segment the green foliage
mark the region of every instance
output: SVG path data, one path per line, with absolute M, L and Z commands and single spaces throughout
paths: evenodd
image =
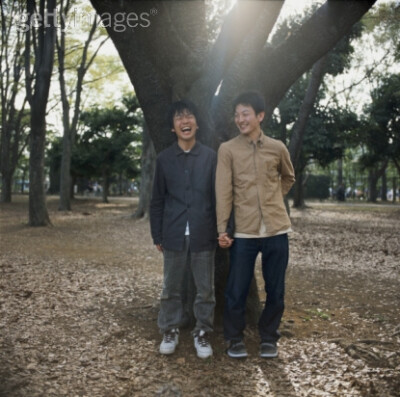
M 330 196 L 329 188 L 331 183 L 331 179 L 329 176 L 321 175 L 308 175 L 306 183 L 305 192 L 305 198 L 315 198 L 323 200 L 329 198 Z
M 361 162 L 365 168 L 372 168 L 379 162 L 389 158 L 393 160 L 400 161 L 400 75 L 390 75 L 382 78 L 379 85 L 371 94 L 372 103 L 365 107 L 366 118 L 363 121 L 362 127 L 358 130 L 358 138 L 366 148 L 366 152 L 361 157 Z
M 349 143 L 349 138 L 358 124 L 357 117 L 353 112 L 335 103 L 327 109 L 320 104 L 328 92 L 328 88 L 323 82 L 317 96 L 314 107 L 308 119 L 302 148 L 300 169 L 304 169 L 309 162 L 313 161 L 324 167 L 342 156 L 344 146 Z M 278 110 L 271 119 L 268 128 L 270 134 L 287 142 L 285 137 L 290 137 L 291 129 L 298 116 L 299 110 L 307 89 L 311 71 L 301 77 L 288 91 L 278 106 Z M 335 76 L 342 73 L 350 66 L 351 56 L 354 51 L 352 41 L 360 36 L 363 30 L 363 25 L 359 23 L 353 26 L 349 34 L 341 40 L 329 54 L 325 73 Z M 313 11 L 312 7 L 303 17 L 286 20 L 282 23 L 274 36 L 271 45 L 278 46 L 304 23 L 304 19 Z
M 124 174 L 128 177 L 133 177 L 138 175 L 139 171 L 141 149 L 139 143 L 141 136 L 143 117 L 136 98 L 132 96 L 123 98 L 123 107 L 103 108 L 95 107 L 82 113 L 81 117 L 81 121 L 83 125 L 83 133 L 80 137 L 74 150 L 72 158 L 72 169 L 75 174 L 89 178 L 101 177 L 105 175 L 109 177 L 113 174 Z

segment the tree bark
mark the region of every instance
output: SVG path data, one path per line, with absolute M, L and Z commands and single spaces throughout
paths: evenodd
M 41 0 L 39 10 L 42 21 L 37 32 L 33 33 L 33 29 L 32 25 L 26 34 L 26 62 L 25 66 L 27 86 L 27 95 L 31 110 L 31 129 L 30 142 L 29 177 L 30 181 L 29 194 L 29 226 L 45 226 L 51 224 L 46 205 L 45 189 L 44 158 L 46 131 L 46 110 L 54 61 L 55 33 L 55 14 L 56 0 Z M 35 0 L 27 0 L 27 11 L 31 22 L 36 9 Z M 35 75 L 32 76 L 30 70 L 30 53 L 32 43 L 35 50 L 35 66 L 34 64 Z M 33 76 L 35 82 L 33 92 L 30 84 Z M 37 36 L 37 43 L 30 42 L 36 38 Z
M 377 183 L 384 173 L 387 167 L 389 159 L 386 159 L 381 165 L 378 169 L 369 170 L 368 179 L 368 201 L 375 203 L 377 201 L 378 195 Z
M 0 46 L 0 92 L 1 112 L 0 110 L 1 124 L 0 157 L 0 172 L 2 176 L 2 186 L 0 200 L 2 202 L 11 202 L 12 198 L 12 180 L 19 159 L 26 145 L 23 142 L 23 133 L 25 126 L 22 120 L 25 111 L 26 97 L 20 109 L 16 108 L 17 97 L 20 83 L 23 78 L 24 64 L 24 60 L 21 51 L 23 47 L 23 36 L 21 32 L 13 29 L 15 16 L 23 12 L 23 4 L 15 2 L 8 7 L 6 13 L 2 2 L 0 5 L 1 13 L 1 30 L 2 32 Z
M 139 195 L 139 200 L 138 207 L 132 217 L 137 219 L 140 218 L 147 218 L 148 216 L 151 196 L 151 190 L 155 167 L 156 153 L 146 125 L 143 129 L 142 140 L 141 172 L 141 179 Z
M 386 170 L 385 170 L 382 175 L 381 179 L 382 183 L 381 192 L 381 199 L 383 202 L 387 202 L 387 183 Z
M 327 62 L 327 57 L 326 55 L 316 62 L 313 67 L 311 73 L 311 77 L 309 81 L 305 96 L 300 108 L 297 119 L 293 127 L 288 150 L 290 154 L 294 169 L 297 170 L 299 164 L 299 160 L 306 129 L 307 122 L 312 111 L 315 103 L 320 86 L 322 82 Z
M 299 168 L 296 173 L 296 181 L 294 185 L 294 189 L 293 208 L 295 208 L 301 209 L 305 208 L 304 192 L 305 179 L 304 181 L 304 168 Z
M 103 170 L 102 177 L 103 181 L 102 186 L 102 202 L 105 203 L 109 203 L 108 199 L 109 193 L 109 176 L 106 170 Z

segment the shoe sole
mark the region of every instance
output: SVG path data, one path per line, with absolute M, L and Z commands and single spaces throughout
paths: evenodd
M 204 355 L 197 353 L 197 357 L 203 359 L 205 359 L 213 356 L 213 353 L 205 355 Z
M 248 357 L 248 354 L 246 353 L 238 354 L 234 354 L 227 352 L 227 355 L 232 358 L 244 358 Z
M 160 350 L 162 349 L 159 350 L 160 354 L 165 355 L 169 355 L 174 353 L 175 352 L 175 348 L 174 350 Z
M 278 353 L 274 354 L 260 354 L 260 357 L 263 358 L 276 358 L 278 355 Z

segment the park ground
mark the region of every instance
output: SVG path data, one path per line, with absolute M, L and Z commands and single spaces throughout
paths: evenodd
M 175 354 L 169 357 L 158 355 L 160 337 L 156 324 L 162 278 L 162 256 L 151 243 L 148 221 L 130 219 L 137 202 L 134 198 L 112 198 L 108 205 L 92 198 L 74 199 L 72 212 L 57 212 L 57 197 L 49 197 L 48 204 L 53 227 L 31 228 L 27 226 L 27 197 L 16 196 L 13 203 L 0 205 L 0 397 L 69 396 L 107 397 L 150 396 L 265 396 L 269 397 L 302 396 L 400 396 L 400 205 L 312 203 L 306 211 L 291 210 L 294 232 L 290 234 L 291 253 L 287 277 L 286 309 L 282 323 L 278 359 L 266 360 L 258 357 L 258 341 L 256 329 L 250 326 L 245 334 L 250 356 L 242 361 L 227 358 L 221 328 L 218 323 L 212 338 L 214 357 L 203 361 L 196 357 L 189 330 L 182 330 L 180 343 Z

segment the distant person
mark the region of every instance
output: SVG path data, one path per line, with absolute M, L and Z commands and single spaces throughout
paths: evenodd
M 227 354 L 233 358 L 247 357 L 247 352 L 244 342 L 245 317 L 246 301 L 253 276 L 256 258 L 260 251 L 262 255 L 262 270 L 267 296 L 265 306 L 259 320 L 260 348 L 260 357 L 270 358 L 278 356 L 277 343 L 280 336 L 278 329 L 284 309 L 285 274 L 288 263 L 289 250 L 287 233 L 291 230 L 291 223 L 284 204 L 284 197 L 289 191 L 295 180 L 293 168 L 287 148 L 282 142 L 264 135 L 260 125 L 264 117 L 264 100 L 261 95 L 255 92 L 247 92 L 238 96 L 233 103 L 234 119 L 240 135 L 221 145 L 219 149 L 216 182 L 217 210 L 217 221 L 220 246 L 224 248 L 230 247 L 230 265 L 225 294 L 224 323 L 224 335 L 229 344 Z M 228 235 L 228 223 L 233 210 L 235 229 L 233 237 Z
M 213 331 L 215 301 L 214 284 L 214 259 L 217 240 L 215 205 L 215 186 L 216 152 L 196 141 L 196 133 L 199 127 L 196 107 L 189 101 L 183 100 L 173 103 L 169 116 L 171 130 L 176 134 L 177 142 L 161 152 L 157 158 L 150 210 L 151 235 L 157 248 L 164 256 L 164 277 L 158 321 L 158 325 L 164 336 L 159 349 L 160 353 L 166 355 L 174 353 L 179 340 L 179 327 L 183 321 L 183 303 L 181 297 L 182 285 L 186 268 L 190 267 L 197 290 L 193 309 L 196 322 L 193 332 L 194 342 L 198 357 L 207 358 L 213 354 L 208 334 Z

